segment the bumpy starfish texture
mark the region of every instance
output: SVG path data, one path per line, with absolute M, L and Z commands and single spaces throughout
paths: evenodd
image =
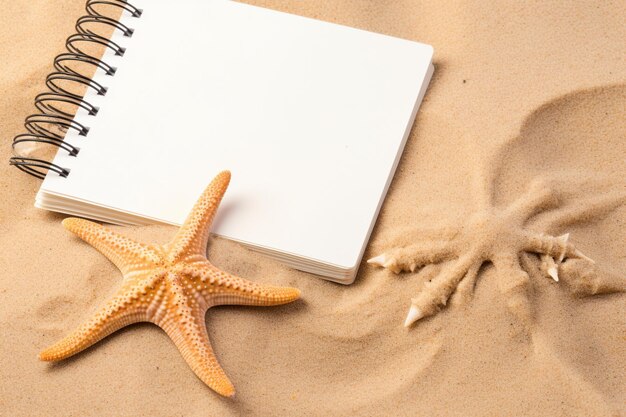
M 371 265 L 383 267 L 395 273 L 410 272 L 430 264 L 443 264 L 440 272 L 431 280 L 425 283 L 421 292 L 413 299 L 404 324 L 406 328 L 418 320 L 436 313 L 445 306 L 453 293 L 460 302 L 468 299 L 472 294 L 481 266 L 490 261 L 497 270 L 498 287 L 507 298 L 508 308 L 526 324 L 531 321 L 531 309 L 527 294 L 530 287 L 529 271 L 534 271 L 533 254 L 539 256 L 541 261 L 540 269 L 544 275 L 558 282 L 561 268 L 567 271 L 568 284 L 572 292 L 578 295 L 587 295 L 624 290 L 624 280 L 613 277 L 608 281 L 599 278 L 595 268 L 595 263 L 569 242 L 569 233 L 557 237 L 529 231 L 525 226 L 533 216 L 560 205 L 556 194 L 545 181 L 537 180 L 532 183 L 526 194 L 504 209 L 499 209 L 490 204 L 484 204 L 461 228 L 442 228 L 431 232 L 432 237 L 410 246 L 396 248 L 368 260 Z M 624 194 L 619 193 L 597 198 L 569 211 L 565 211 L 553 222 L 562 225 L 575 222 L 576 219 L 616 208 L 625 200 Z
M 161 327 L 173 341 L 186 361 L 198 377 L 211 388 L 223 396 L 234 396 L 235 389 L 215 358 L 209 341 L 205 323 L 205 312 L 212 306 L 229 304 L 234 305 L 274 306 L 291 302 L 299 298 L 301 292 L 294 288 L 259 285 L 220 270 L 211 264 L 206 258 L 209 227 L 230 180 L 230 173 L 226 171 L 217 175 L 198 200 L 185 222 L 171 242 L 165 245 L 151 245 L 137 242 L 90 221 L 74 218 L 64 219 L 63 225 L 98 250 L 115 264 L 123 274 L 123 283 L 115 295 L 89 320 L 68 336 L 40 353 L 40 359 L 46 361 L 58 361 L 82 351 L 108 335 L 123 327 L 136 322 L 151 322 Z

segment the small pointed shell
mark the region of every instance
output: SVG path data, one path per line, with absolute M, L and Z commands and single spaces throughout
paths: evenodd
M 422 312 L 417 306 L 413 305 L 411 305 L 411 306 L 408 313 L 404 323 L 404 327 L 408 327 L 413 323 L 417 321 L 423 317 L 423 313 Z
M 381 254 L 381 255 L 376 256 L 367 260 L 367 263 L 372 265 L 381 267 L 385 264 L 386 260 L 386 256 L 385 254 Z

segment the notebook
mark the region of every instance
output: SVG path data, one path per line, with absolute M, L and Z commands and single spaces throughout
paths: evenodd
M 90 63 L 99 67 L 82 99 L 66 93 L 79 109 L 74 118 L 54 114 L 60 107 L 38 98 L 43 114 L 27 120 L 28 135 L 21 139 L 53 137 L 49 124 L 59 125 L 65 134 L 55 139 L 60 148 L 51 164 L 29 161 L 28 156 L 18 155 L 12 162 L 22 168 L 50 168 L 36 197 L 36 207 L 119 225 L 158 223 L 180 225 L 204 188 L 220 170 L 231 170 L 233 178 L 212 227 L 212 233 L 238 242 L 295 268 L 344 284 L 352 283 L 432 73 L 432 48 L 427 45 L 226 0 L 189 0 L 175 5 L 169 0 L 137 0 L 132 4 L 117 0 L 112 2 L 125 9 L 101 59 Z M 77 77 L 65 60 L 57 58 L 55 66 L 70 77 L 48 80 L 53 93 L 69 92 L 60 84 L 87 81 Z M 79 24 L 78 41 L 68 41 L 70 55 L 85 55 L 80 42 L 98 42 L 104 39 Z M 114 26 L 114 21 L 97 17 L 103 2 L 90 0 L 87 7 L 92 23 Z M 53 119 L 40 120 L 44 114 Z

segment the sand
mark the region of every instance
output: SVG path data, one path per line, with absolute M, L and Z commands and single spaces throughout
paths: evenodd
M 567 284 L 532 273 L 528 301 L 533 316 L 526 322 L 512 312 L 497 283 L 503 278 L 489 263 L 481 268 L 473 298 L 468 303 L 451 305 L 407 329 L 401 325 L 411 302 L 436 267 L 398 275 L 363 263 L 355 284 L 347 288 L 290 269 L 225 240 L 211 239 L 208 257 L 221 268 L 259 282 L 299 287 L 304 299 L 278 308 L 219 307 L 208 311 L 207 323 L 214 350 L 237 389 L 235 400 L 220 398 L 196 378 L 166 335 L 154 325 L 141 324 L 124 329 L 73 358 L 54 365 L 37 361 L 38 352 L 63 336 L 85 319 L 118 287 L 120 275 L 103 256 L 65 231 L 60 223 L 64 216 L 35 209 L 32 204 L 39 182 L 4 163 L 0 165 L 0 416 L 172 416 L 241 415 L 250 416 L 523 415 L 626 416 L 626 295 L 618 293 L 581 298 L 572 295 Z M 593 205 L 594 198 L 626 190 L 626 25 L 626 9 L 622 2 L 581 2 L 564 7 L 558 2 L 492 2 L 334 1 L 255 0 L 250 3 L 432 44 L 435 48 L 435 74 L 368 248 L 366 258 L 420 239 L 418 231 L 435 223 L 460 224 L 475 212 L 482 189 L 491 189 L 495 205 L 502 208 L 523 194 L 534 177 L 549 178 L 559 193 L 563 205 L 532 220 L 527 227 L 552 234 L 571 233 L 571 242 L 597 261 L 600 276 L 621 279 L 626 272 L 626 204 L 607 211 Z M 22 131 L 23 118 L 33 112 L 33 97 L 43 90 L 44 79 L 84 6 L 82 1 L 40 0 L 28 2 L 2 1 L 0 94 L 0 161 L 9 159 L 11 138 Z M 165 242 L 176 231 L 173 227 L 116 228 L 140 240 Z M 593 207 L 576 220 L 556 221 L 563 209 Z

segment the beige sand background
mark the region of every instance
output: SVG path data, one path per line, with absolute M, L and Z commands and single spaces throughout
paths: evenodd
M 62 216 L 32 208 L 39 181 L 8 166 L 11 140 L 33 109 L 33 97 L 44 88 L 44 79 L 84 6 L 83 0 L 0 1 L 0 163 L 0 261 L 0 416 L 240 416 L 526 415 L 614 416 L 626 414 L 626 294 L 615 294 L 582 299 L 573 298 L 565 288 L 547 279 L 533 279 L 534 328 L 543 335 L 542 344 L 532 343 L 507 309 L 489 266 L 482 271 L 473 301 L 464 307 L 453 306 L 407 330 L 401 326 L 409 304 L 425 280 L 423 273 L 396 275 L 363 264 L 355 285 L 346 288 L 282 266 L 227 241 L 212 239 L 208 257 L 219 267 L 253 280 L 300 287 L 303 301 L 275 309 L 219 307 L 207 313 L 207 324 L 216 354 L 238 390 L 234 400 L 220 398 L 195 377 L 166 335 L 154 325 L 136 325 L 116 333 L 80 355 L 55 365 L 39 362 L 36 354 L 87 318 L 115 289 L 121 276 L 105 258 L 61 228 Z M 249 3 L 427 43 L 435 46 L 435 74 L 366 254 L 371 257 L 393 246 L 409 229 L 427 226 L 432 219 L 452 219 L 470 215 L 477 183 L 494 185 L 498 201 L 505 203 L 518 196 L 533 176 L 566 174 L 563 185 L 572 204 L 593 193 L 626 188 L 626 11 L 625 2 L 489 2 L 390 0 L 253 0 Z M 547 232 L 572 232 L 572 241 L 607 270 L 623 275 L 626 270 L 626 209 L 622 206 L 608 215 Z M 165 241 L 174 231 L 173 227 L 125 228 L 124 232 L 139 239 Z M 590 172 L 610 178 L 594 189 L 572 185 L 572 180 Z

